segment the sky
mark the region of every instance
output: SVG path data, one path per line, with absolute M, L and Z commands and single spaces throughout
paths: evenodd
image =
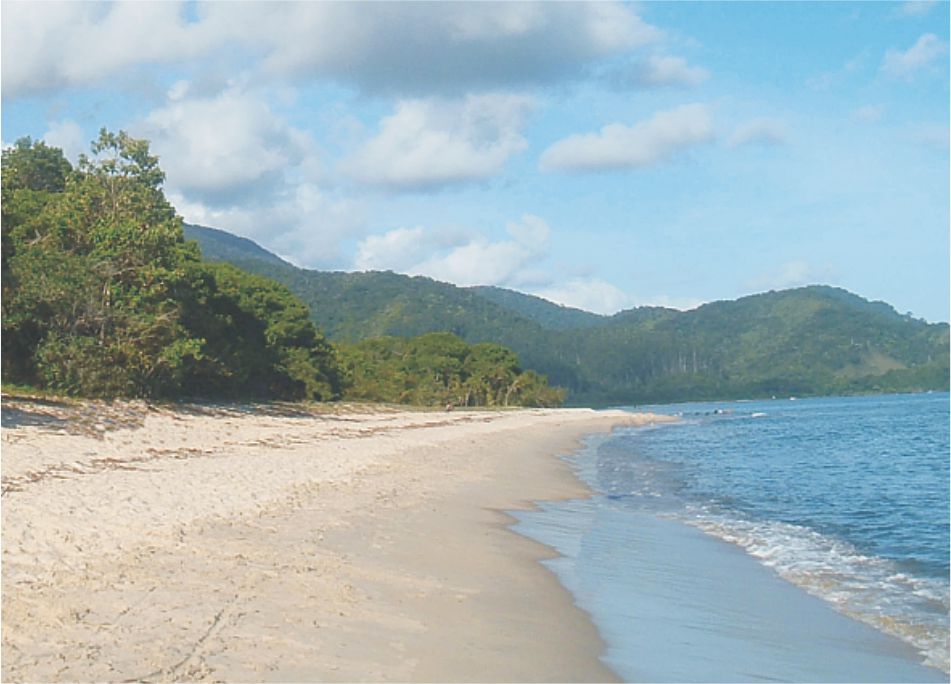
M 247 237 L 301 267 L 325 270 L 390 270 L 465 285 L 498 285 L 603 314 L 645 304 L 690 309 L 705 302 L 809 284 L 833 284 L 933 322 L 949 319 L 949 2 L 564 2 L 44 3 L 0 2 L 3 146 L 25 136 L 60 147 L 73 162 L 103 127 L 148 139 L 166 174 L 165 193 L 185 220 Z

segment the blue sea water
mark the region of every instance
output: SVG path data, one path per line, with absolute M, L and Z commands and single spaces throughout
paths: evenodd
M 618 431 L 592 441 L 572 462 L 595 493 L 590 500 L 543 504 L 538 512 L 519 514 L 516 529 L 556 548 L 563 555 L 549 564 L 601 627 L 610 651 L 607 659 L 626 679 L 728 681 L 947 681 L 949 590 L 949 395 L 931 394 L 670 405 L 636 408 L 681 417 L 677 424 Z M 666 654 L 667 670 L 638 670 L 655 655 L 680 643 L 683 650 Z

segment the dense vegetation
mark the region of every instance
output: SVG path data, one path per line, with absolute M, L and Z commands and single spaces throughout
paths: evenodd
M 340 395 L 342 380 L 333 350 L 311 322 L 308 310 L 284 286 L 226 265 L 203 262 L 196 244 L 184 240 L 181 221 L 160 190 L 164 177 L 146 142 L 104 131 L 74 170 L 59 150 L 24 138 L 2 153 L 3 300 L 3 380 L 83 396 L 246 396 L 329 399 Z
M 606 317 L 559 306 L 535 297 L 496 288 L 460 288 L 433 280 L 390 273 L 325 273 L 296 268 L 273 258 L 262 260 L 259 253 L 233 249 L 225 256 L 206 238 L 207 229 L 187 225 L 188 234 L 199 241 L 207 257 L 226 259 L 283 283 L 310 305 L 314 319 L 331 339 L 351 342 L 378 336 L 412 336 L 448 330 L 470 344 L 495 341 L 517 352 L 523 367 L 545 374 L 554 384 L 568 389 L 570 404 L 615 404 L 708 399 L 948 389 L 949 325 L 931 324 L 898 313 L 886 303 L 870 302 L 839 288 L 815 286 L 751 296 L 730 302 L 715 302 L 687 312 L 657 307 L 641 307 Z
M 438 404 L 451 401 L 463 405 L 552 405 L 564 397 L 534 373 L 520 371 L 515 354 L 497 345 L 471 347 L 451 336 L 434 336 L 408 341 L 385 340 L 347 347 L 342 365 L 336 350 L 315 327 L 309 309 L 283 285 L 225 263 L 204 261 L 196 244 L 185 240 L 182 222 L 160 189 L 165 177 L 145 141 L 104 131 L 74 169 L 58 149 L 24 138 L 2 153 L 2 381 L 80 396 L 113 397 L 316 399 L 354 398 L 407 403 Z M 220 232 L 217 247 L 223 254 L 251 254 L 263 262 L 284 263 L 252 243 Z
M 342 358 L 352 383 L 348 392 L 354 399 L 381 399 L 388 402 L 430 405 L 435 404 L 450 404 L 454 406 L 559 406 L 564 400 L 564 390 L 550 388 L 545 378 L 532 371 L 522 371 L 515 353 L 500 345 L 491 343 L 469 345 L 450 333 L 431 333 L 413 338 L 383 337 L 340 346 Z

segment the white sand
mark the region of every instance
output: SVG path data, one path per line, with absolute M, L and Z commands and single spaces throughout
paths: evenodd
M 336 408 L 333 413 L 258 407 L 151 409 L 142 404 L 87 404 L 72 408 L 6 400 L 2 438 L 3 681 L 225 680 L 229 681 L 416 680 L 595 680 L 614 676 L 597 661 L 600 645 L 596 632 L 547 571 L 534 562 L 547 550 L 506 530 L 506 517 L 497 512 L 539 499 L 581 495 L 584 491 L 555 454 L 570 451 L 579 435 L 652 418 L 585 410 L 432 413 Z

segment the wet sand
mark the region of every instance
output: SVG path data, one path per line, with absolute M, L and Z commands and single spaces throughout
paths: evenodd
M 539 559 L 552 556 L 550 549 L 511 532 L 505 510 L 529 507 L 534 500 L 583 496 L 586 490 L 558 455 L 570 452 L 582 435 L 654 418 L 621 413 L 566 410 L 434 413 L 341 407 L 306 410 L 296 407 L 149 407 L 143 404 L 83 404 L 70 407 L 6 400 L 3 405 L 2 499 L 3 583 L 2 677 L 4 681 L 226 680 L 231 681 L 606 681 L 617 677 L 598 660 L 604 647 L 594 626 Z

